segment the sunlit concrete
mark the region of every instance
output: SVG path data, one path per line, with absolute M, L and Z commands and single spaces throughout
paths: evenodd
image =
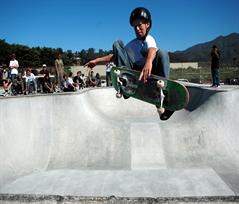
M 114 88 L 104 88 L 86 90 L 78 93 L 2 98 L 0 100 L 0 194 L 32 194 L 55 195 L 90 196 L 151 197 L 235 196 L 239 194 L 239 119 L 238 114 L 239 88 L 223 86 L 219 89 L 187 84 L 191 98 L 186 109 L 175 113 L 168 121 L 160 121 L 154 106 L 132 98 L 128 99 L 116 99 Z

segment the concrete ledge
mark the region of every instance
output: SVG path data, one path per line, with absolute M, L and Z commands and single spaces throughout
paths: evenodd
M 0 200 L 1 204 L 15 204 L 19 203 L 24 204 L 32 204 L 30 203 L 39 204 L 55 204 L 53 203 L 60 204 L 92 204 L 90 203 L 99 204 L 113 203 L 122 204 L 126 204 L 141 203 L 148 204 L 146 203 L 154 204 L 152 203 L 169 204 L 179 203 L 181 204 L 185 203 L 189 204 L 191 203 L 206 204 L 221 204 L 225 203 L 230 204 L 234 204 L 239 203 L 239 196 L 226 196 L 220 197 L 222 196 L 202 197 L 184 197 L 176 198 L 178 197 L 173 198 L 167 197 L 156 198 L 144 197 L 117 197 L 113 196 L 105 197 L 93 197 L 71 196 L 49 195 L 30 195 L 22 194 L 24 195 L 14 194 L 0 194 Z

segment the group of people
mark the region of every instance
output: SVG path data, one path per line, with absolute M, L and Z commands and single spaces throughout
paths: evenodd
M 78 89 L 80 89 L 86 87 L 100 87 L 101 85 L 101 78 L 98 72 L 96 75 L 94 75 L 94 71 L 92 70 L 90 70 L 87 77 L 84 76 L 81 71 L 78 71 L 76 76 L 74 77 L 73 78 L 73 74 L 71 71 L 68 76 L 64 71 L 64 65 L 61 55 L 60 53 L 55 61 L 56 78 L 56 82 L 57 90 L 60 91 L 68 92 L 71 91 L 75 91 Z
M 46 64 L 42 64 L 42 69 L 38 72 L 37 70 L 33 70 L 30 68 L 26 68 L 23 73 L 19 73 L 19 64 L 15 54 L 12 54 L 12 57 L 10 61 L 9 66 L 2 69 L 0 69 L 0 78 L 2 79 L 2 83 L 4 91 L 2 94 L 3 96 L 25 94 L 33 94 L 39 92 L 47 93 L 62 92 L 69 92 L 84 88 L 85 87 L 93 87 L 97 86 L 97 87 L 101 86 L 101 78 L 99 74 L 94 75 L 93 69 L 89 71 L 88 77 L 84 76 L 81 71 L 78 71 L 76 76 L 73 77 L 73 73 L 66 74 L 64 71 L 64 66 L 60 53 L 55 61 L 55 71 L 51 74 L 50 70 L 48 69 Z
M 53 88 L 53 83 L 50 78 L 50 73 L 47 69 L 47 65 L 43 64 L 42 69 L 39 73 L 41 77 L 38 78 L 38 81 L 31 68 L 26 68 L 23 73 L 19 73 L 18 70 L 19 65 L 16 59 L 14 59 L 10 61 L 10 63 L 9 68 L 4 68 L 2 71 L 1 75 L 2 79 L 2 83 L 4 91 L 2 94 L 3 96 L 23 94 L 27 95 L 28 94 L 35 93 L 41 90 L 46 93 L 53 93 L 54 89 Z M 15 62 L 14 68 L 11 67 L 12 61 L 16 61 Z M 15 57 L 15 54 L 12 55 Z

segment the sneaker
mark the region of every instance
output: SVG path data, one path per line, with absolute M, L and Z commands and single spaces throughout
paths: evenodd
M 123 95 L 123 98 L 126 99 L 130 98 L 130 96 L 127 96 Z
M 165 113 L 160 114 L 158 111 L 160 119 L 163 120 L 167 120 L 171 117 L 174 112 L 175 111 L 167 110 L 167 109 L 163 112 Z
M 10 93 L 6 92 L 2 95 L 5 97 L 9 96 L 9 94 Z

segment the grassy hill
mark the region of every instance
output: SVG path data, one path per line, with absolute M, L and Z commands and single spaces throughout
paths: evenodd
M 211 48 L 213 45 L 217 45 L 221 52 L 221 62 L 224 64 L 228 64 L 232 66 L 238 66 L 239 64 L 239 33 L 232 33 L 232 34 L 225 36 L 220 36 L 215 39 L 211 41 L 195 45 L 183 51 L 178 51 L 171 53 L 169 53 L 170 55 L 171 62 L 190 62 L 194 61 L 199 62 L 206 62 L 210 61 L 210 54 Z

